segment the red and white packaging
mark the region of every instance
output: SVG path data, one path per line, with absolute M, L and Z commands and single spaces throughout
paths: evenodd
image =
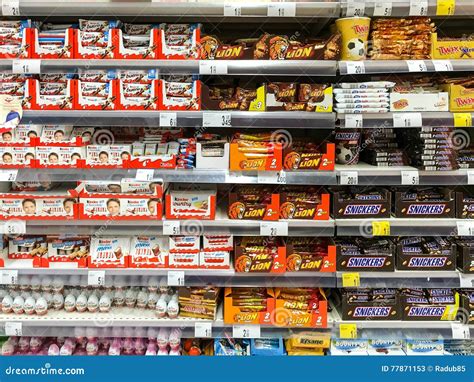
M 110 29 L 105 31 L 87 31 L 75 30 L 75 47 L 74 58 L 83 59 L 110 59 L 115 58 L 115 54 L 119 39 L 118 30 L 114 29 Z
M 68 59 L 73 58 L 74 54 L 75 30 L 71 28 L 66 29 L 64 36 L 64 44 L 60 45 L 56 44 L 39 43 L 39 34 L 41 33 L 38 29 L 34 28 L 31 31 L 31 43 L 32 47 L 31 52 L 31 58 L 48 59 Z
M 88 260 L 88 264 L 89 268 L 124 268 L 128 267 L 129 259 L 130 238 L 126 237 L 115 238 L 101 237 L 92 237 L 90 247 L 90 256 Z
M 117 30 L 118 48 L 115 55 L 115 58 L 120 59 L 158 59 L 158 52 L 160 33 L 159 29 L 154 28 L 149 31 L 149 45 L 145 47 L 145 46 L 130 47 L 132 44 L 127 44 L 126 45 L 126 40 L 129 39 L 139 38 L 142 36 L 134 35 L 125 35 L 121 30 Z M 129 45 L 129 47 L 125 46 Z
M 230 269 L 230 253 L 233 249 L 233 235 L 203 235 L 203 247 L 200 253 L 200 268 L 226 269 Z
M 168 237 L 148 236 L 134 236 L 131 241 L 129 264 L 129 268 L 164 268 L 168 267 Z
M 121 145 L 120 144 L 116 145 L 88 145 L 86 148 L 86 166 L 89 167 L 99 168 L 101 167 L 108 168 L 106 167 L 119 168 L 124 167 L 125 162 L 127 162 L 130 158 L 131 149 L 131 145 L 125 144 Z
M 169 236 L 169 268 L 199 268 L 200 246 L 200 236 Z
M 160 59 L 197 59 L 199 56 L 200 32 L 200 24 L 161 24 L 160 27 L 159 51 L 158 55 Z
M 81 110 L 117 110 L 118 108 L 117 102 L 119 82 L 116 80 L 110 80 L 105 84 L 101 82 L 90 82 L 78 80 L 76 81 L 77 95 L 75 108 Z
M 15 41 L 17 42 L 14 44 L 6 42 L 4 43 L 0 43 L 0 58 L 5 59 L 20 59 L 29 58 L 31 53 L 31 38 L 32 28 L 24 28 L 21 32 L 16 28 L 11 28 L 6 25 L 0 25 L 0 39 L 5 39 Z M 1 24 L 10 23 L 15 23 L 15 21 L 7 21 L 3 20 Z
M 9 260 L 37 260 L 29 264 L 39 266 L 42 258 L 46 258 L 48 253 L 48 245 L 46 236 L 30 235 L 24 235 L 11 238 L 8 242 L 8 256 L 7 256 Z M 23 264 L 28 265 L 28 263 Z
M 0 146 L 0 168 L 16 168 L 21 167 L 32 168 L 34 164 L 35 154 L 35 148 L 27 146 Z
M 83 268 L 87 267 L 87 260 L 90 254 L 90 238 L 88 237 L 65 238 L 55 237 L 48 237 L 48 249 L 47 260 L 45 262 L 49 268 Z
M 76 88 L 77 80 L 68 79 L 66 84 L 58 83 L 45 83 L 35 79 L 30 79 L 26 82 L 28 83 L 29 93 L 32 97 L 31 104 L 31 109 L 36 110 L 72 110 L 75 108 Z M 64 89 L 60 88 L 61 85 Z
M 119 91 L 119 100 L 118 107 L 122 110 L 158 110 L 159 80 L 153 80 L 151 84 L 135 83 L 129 83 L 119 80 Z
M 174 110 L 193 111 L 201 109 L 201 100 L 200 96 L 201 92 L 201 82 L 198 80 L 193 81 L 192 84 L 191 90 L 186 89 L 181 96 L 170 96 L 168 91 L 172 88 L 177 88 L 174 86 L 169 86 L 169 82 L 161 79 L 158 83 L 158 93 L 159 110 Z M 192 96 L 189 97 L 189 92 Z
M 210 220 L 215 220 L 216 202 L 216 197 L 217 191 L 215 187 L 206 186 L 202 187 L 197 186 L 189 190 L 181 189 L 177 186 L 169 188 L 166 194 L 166 211 L 165 215 L 167 219 L 187 219 Z
M 34 167 L 41 168 L 82 168 L 85 158 L 85 147 L 63 146 L 38 146 L 36 149 L 36 161 L 37 165 Z

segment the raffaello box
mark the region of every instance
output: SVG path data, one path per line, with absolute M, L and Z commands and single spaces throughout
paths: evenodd
M 48 251 L 47 260 L 43 263 L 50 268 L 83 268 L 87 267 L 87 262 L 90 252 L 90 237 L 69 237 L 65 238 L 55 237 L 48 237 Z
M 73 191 L 79 198 L 78 210 L 80 219 L 109 219 L 111 218 L 123 220 L 162 219 L 162 187 L 159 183 L 145 182 L 129 180 L 123 180 L 118 185 L 113 182 L 83 182 Z M 91 185 L 97 186 L 96 191 L 93 188 L 87 187 Z
M 90 256 L 88 260 L 88 264 L 89 268 L 124 268 L 128 267 L 129 261 L 130 237 L 118 237 L 120 238 L 112 237 L 92 237 L 90 247 Z
M 129 264 L 129 267 L 134 268 L 164 268 L 168 267 L 168 237 L 148 236 L 134 236 L 131 241 Z
M 169 236 L 169 268 L 199 268 L 200 250 L 200 236 Z

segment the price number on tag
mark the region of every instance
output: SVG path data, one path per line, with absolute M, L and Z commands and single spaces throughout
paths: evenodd
M 167 276 L 168 286 L 184 286 L 185 279 L 185 275 L 184 271 L 169 271 Z
M 419 183 L 419 172 L 417 171 L 402 171 L 401 174 L 401 184 L 404 185 L 418 185 Z
M 176 221 L 166 220 L 167 221 L 163 221 L 163 235 L 179 235 L 180 233 L 180 221 Z
M 198 338 L 211 338 L 212 336 L 212 323 L 210 322 L 196 322 L 195 325 L 195 337 Z
M 225 62 L 214 60 L 210 60 L 208 61 L 200 61 L 199 66 L 199 73 L 202 75 L 214 75 L 227 74 L 228 70 L 227 63 Z
M 260 225 L 260 235 L 263 236 L 288 236 L 288 223 L 286 222 L 261 222 Z
M 261 332 L 261 330 L 259 325 L 234 325 L 233 328 L 233 337 L 236 338 L 260 338 Z
M 93 286 L 105 286 L 105 271 L 89 271 L 88 274 L 88 285 Z
M 229 113 L 203 113 L 203 127 L 230 127 L 232 126 L 231 121 L 231 114 Z
M 343 185 L 357 185 L 358 183 L 358 172 L 354 171 L 342 171 L 340 174 L 340 184 Z
M 273 4 L 269 4 L 267 10 L 267 16 L 272 17 L 295 17 L 296 15 L 296 3 L 277 3 Z
M 241 15 L 241 7 L 240 5 L 232 4 L 225 4 L 224 7 L 224 16 L 229 17 L 240 17 Z
M 176 127 L 177 125 L 177 113 L 160 113 L 160 127 Z

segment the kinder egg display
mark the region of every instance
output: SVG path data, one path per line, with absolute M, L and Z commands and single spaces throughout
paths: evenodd
M 79 312 L 85 312 L 87 309 L 87 298 L 85 294 L 83 292 L 76 300 L 76 310 Z
M 87 303 L 87 310 L 90 312 L 97 312 L 99 308 L 99 302 L 98 297 L 94 294 L 93 294 L 89 296 Z
M 75 311 L 76 307 L 76 300 L 75 296 L 72 293 L 67 295 L 64 301 L 64 308 L 67 312 L 71 312 Z
M 11 296 L 10 295 L 6 295 L 2 300 L 2 312 L 7 314 L 12 312 L 13 308 L 13 300 Z
M 35 311 L 37 315 L 44 315 L 47 313 L 48 307 L 46 299 L 44 297 L 40 297 L 36 302 L 35 307 Z
M 64 305 L 64 299 L 63 295 L 59 293 L 55 293 L 53 296 L 53 302 L 52 302 L 54 310 L 59 310 L 63 309 Z M 75 296 L 69 295 L 73 297 Z M 75 302 L 74 300 L 74 304 L 75 306 Z
M 20 314 L 24 313 L 24 301 L 23 297 L 19 296 L 17 296 L 13 301 L 12 309 L 15 314 Z
M 106 294 L 105 294 L 100 298 L 99 303 L 99 311 L 105 313 L 110 311 L 111 307 L 111 302 L 110 297 Z
M 25 300 L 24 301 L 24 312 L 29 315 L 31 315 L 35 313 L 35 306 L 36 302 L 34 298 L 30 296 Z

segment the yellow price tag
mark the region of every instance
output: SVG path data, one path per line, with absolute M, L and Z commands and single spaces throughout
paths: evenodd
M 343 287 L 359 287 L 360 285 L 360 277 L 359 273 L 343 273 L 342 278 L 342 283 Z
M 471 127 L 472 125 L 472 114 L 470 113 L 453 113 L 454 122 L 454 126 L 457 127 Z
M 375 236 L 389 236 L 390 234 L 390 222 L 388 221 L 373 221 L 372 224 L 372 235 Z
M 447 321 L 451 321 L 455 320 L 458 312 L 459 306 L 459 295 L 457 292 L 455 295 L 455 303 L 450 305 L 446 306 L 442 316 L 440 320 Z
M 454 15 L 455 11 L 455 0 L 437 0 L 437 8 L 436 15 L 439 16 Z
M 342 339 L 356 339 L 357 337 L 357 328 L 356 324 L 342 324 L 342 322 L 339 326 L 339 337 Z

